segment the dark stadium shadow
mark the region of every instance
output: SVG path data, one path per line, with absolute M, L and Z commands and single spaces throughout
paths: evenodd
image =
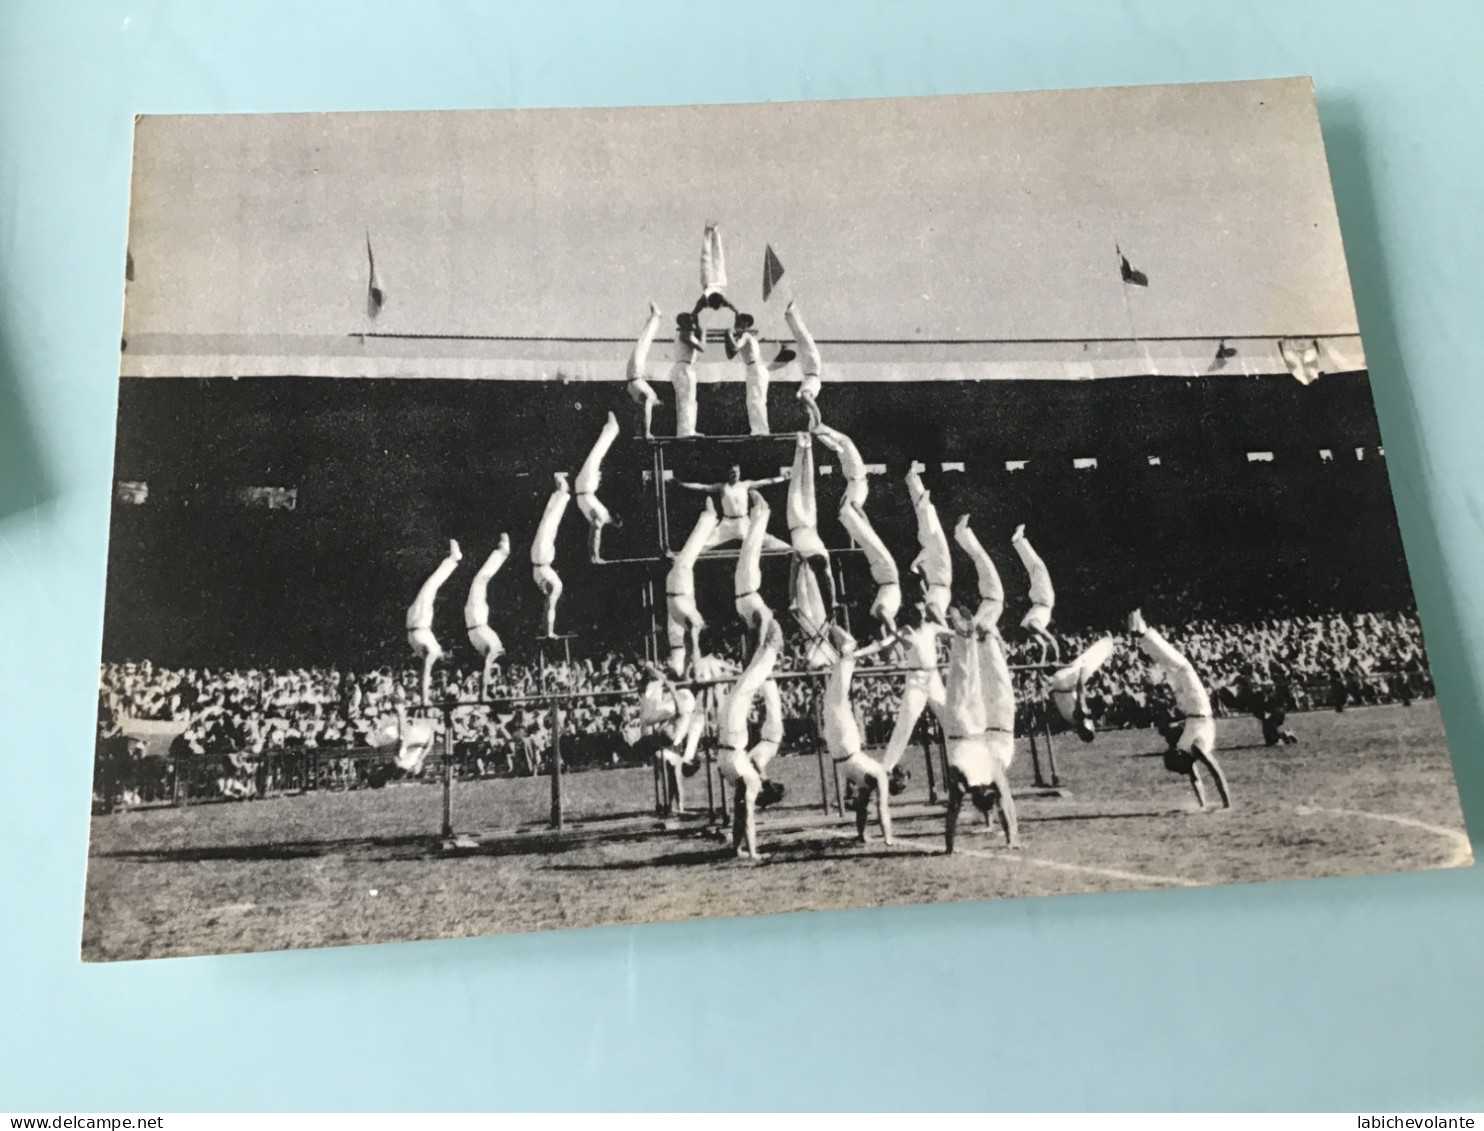
M 696 850 L 670 853 L 646 860 L 617 861 L 604 864 L 560 864 L 553 867 L 552 871 L 595 872 L 630 871 L 661 867 L 693 866 L 724 862 L 735 856 L 730 848 L 718 845 Z
M 395 848 L 412 850 L 408 855 L 426 854 L 433 839 L 424 835 L 397 837 L 353 838 L 318 841 L 288 841 L 266 844 L 195 846 L 172 849 L 138 849 L 99 853 L 100 858 L 127 860 L 150 863 L 196 863 L 212 861 L 278 861 L 340 855 L 357 850 L 382 850 Z
M 55 485 L 46 467 L 32 413 L 22 392 L 18 366 L 8 345 L 5 328 L 0 325 L 0 522 L 12 515 L 38 506 L 55 496 Z
M 1147 811 L 1088 813 L 1022 816 L 1018 819 L 1021 825 L 1075 822 L 1099 822 L 1128 819 L 1159 819 L 1185 811 L 1175 807 Z
M 1484 742 L 1484 714 L 1473 692 L 1478 680 L 1461 628 L 1460 604 L 1450 584 L 1438 534 L 1436 506 L 1423 473 L 1423 438 L 1414 393 L 1408 379 L 1394 319 L 1391 285 L 1371 174 L 1366 127 L 1356 103 L 1343 98 L 1329 99 L 1319 95 L 1321 124 L 1352 284 L 1397 512 L 1444 722 L 1454 751 L 1476 749 Z M 1453 763 L 1464 810 L 1476 832 L 1484 819 L 1484 762 L 1454 757 Z M 1484 527 L 1484 515 L 1474 510 L 1473 520 Z
M 524 834 L 488 839 L 472 849 L 463 851 L 462 855 L 503 857 L 559 855 L 595 844 L 608 845 L 640 843 L 665 834 L 668 830 L 645 829 L 620 832 L 589 831 L 574 833 Z
M 1261 742 L 1220 746 L 1217 751 L 1218 758 L 1223 754 L 1237 751 L 1270 749 L 1279 750 L 1284 748 L 1276 744 L 1271 745 Z M 1126 756 L 1136 759 L 1144 759 L 1163 758 L 1166 753 L 1165 749 L 1160 751 L 1134 753 Z
M 817 864 L 822 860 L 838 863 L 863 862 L 888 858 L 903 858 L 903 850 L 887 848 L 875 839 L 864 849 L 852 841 L 841 837 L 790 842 L 787 846 L 761 846 L 762 864 L 772 866 L 799 864 Z M 632 871 L 655 867 L 692 866 L 706 864 L 728 863 L 736 858 L 730 846 L 719 843 L 705 848 L 669 853 L 647 860 L 614 862 L 605 864 L 557 864 L 552 870 L 581 872 Z

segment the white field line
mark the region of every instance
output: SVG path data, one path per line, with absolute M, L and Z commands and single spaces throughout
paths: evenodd
M 1200 882 L 1178 877 L 1133 872 L 1095 866 L 1076 864 L 1027 855 L 1009 850 L 997 853 L 956 846 L 954 854 L 974 858 L 1013 864 L 1030 864 L 1050 869 L 1097 876 L 1142 885 L 1163 885 L 1179 887 L 1195 887 L 1206 886 Z M 937 854 L 935 849 L 898 836 L 893 844 L 925 854 Z M 840 838 L 854 840 L 853 836 L 847 833 L 839 833 Z
M 1424 830 L 1445 838 L 1452 842 L 1454 850 L 1441 867 L 1459 867 L 1472 863 L 1473 858 L 1471 843 L 1466 833 L 1462 831 L 1432 824 L 1411 818 L 1396 815 L 1357 810 L 1311 806 L 1298 806 L 1294 809 L 1300 816 L 1318 813 L 1330 815 L 1366 818 Z

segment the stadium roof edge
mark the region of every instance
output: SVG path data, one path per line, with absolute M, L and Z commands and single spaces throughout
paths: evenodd
M 553 381 L 624 381 L 632 342 L 618 339 L 574 338 L 503 338 L 359 334 L 335 336 L 190 335 L 144 334 L 124 342 L 120 368 L 121 377 L 260 377 L 285 376 Z M 1289 371 L 1279 345 L 1284 341 L 1315 342 L 1318 372 L 1354 372 L 1367 367 L 1359 335 L 1353 333 L 1247 337 L 913 341 L 819 341 L 827 379 L 851 382 L 889 381 L 1080 380 L 1145 375 L 1195 376 L 1272 374 Z M 743 362 L 727 359 L 719 345 L 697 359 L 697 377 L 703 382 L 743 381 Z M 670 343 L 657 343 L 650 355 L 649 377 L 663 379 L 672 363 Z M 777 380 L 797 379 L 800 374 L 796 362 L 773 371 Z

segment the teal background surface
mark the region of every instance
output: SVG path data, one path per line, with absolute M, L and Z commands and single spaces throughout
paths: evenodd
M 86 967 L 78 959 L 113 436 L 132 115 L 150 113 L 517 107 L 819 99 L 1313 75 L 1398 508 L 1476 853 L 1484 817 L 1479 681 L 1484 649 L 1484 468 L 1481 315 L 1484 4 L 1297 2 L 612 4 L 56 2 L 9 0 L 0 7 L 0 1111 L 584 1108 L 1311 1108 L 1382 1111 L 1484 1107 L 1484 871 L 958 905 Z

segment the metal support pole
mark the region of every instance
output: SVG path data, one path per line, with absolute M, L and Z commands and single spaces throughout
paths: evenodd
M 453 744 L 452 710 L 446 707 L 443 712 L 444 722 L 444 735 L 442 765 L 442 837 L 446 840 L 453 838 L 452 807 Z
M 938 799 L 936 787 L 933 752 L 930 743 L 925 743 L 923 747 L 928 793 L 928 803 L 933 804 L 937 803 Z
M 1047 784 L 1043 777 L 1038 750 L 1037 736 L 1039 715 L 1033 714 L 1031 725 L 1029 729 L 1030 753 L 1032 762 L 1034 786 L 1044 788 Z
M 702 745 L 706 778 L 708 824 L 715 819 L 715 805 L 713 789 L 713 747 L 710 724 L 708 720 L 703 727 Z M 705 710 L 703 696 L 697 696 L 698 709 Z
M 550 826 L 561 830 L 564 826 L 564 816 L 561 777 L 562 771 L 561 741 L 562 733 L 562 714 L 560 704 L 554 703 L 552 707 L 551 789 Z
M 717 777 L 717 786 L 719 809 L 724 825 L 729 819 L 729 811 L 727 799 L 727 793 L 724 776 L 718 766 Z
M 1037 701 L 1040 705 L 1039 709 L 1043 727 L 1047 764 L 1051 780 L 1051 787 L 1060 787 L 1059 775 L 1056 766 L 1050 714 L 1046 705 L 1049 701 L 1049 693 L 1044 673 L 1038 673 L 1036 680 L 1038 690 Z

